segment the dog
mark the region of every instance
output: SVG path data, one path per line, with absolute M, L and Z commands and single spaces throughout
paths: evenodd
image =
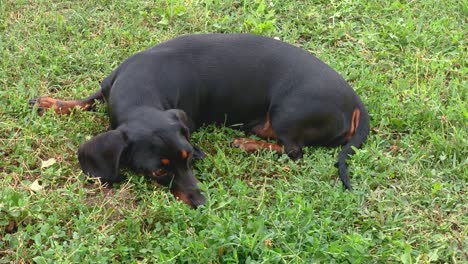
M 201 149 L 190 143 L 190 133 L 204 125 L 211 124 L 225 125 L 242 124 L 240 129 L 264 139 L 276 140 L 277 144 L 245 138 L 234 139 L 233 146 L 251 152 L 261 149 L 270 149 L 279 153 L 286 153 L 293 161 L 302 157 L 302 147 L 309 146 L 341 147 L 336 165 L 341 181 L 346 189 L 351 189 L 346 160 L 354 151 L 352 147 L 360 147 L 369 133 L 369 115 L 361 100 L 347 82 L 333 69 L 305 50 L 275 39 L 251 34 L 196 34 L 179 36 L 133 55 L 127 59 L 102 81 L 100 89 L 92 95 L 82 100 L 65 101 L 48 97 L 40 97 L 29 101 L 41 112 L 51 108 L 58 114 L 68 114 L 75 107 L 90 110 L 97 100 L 107 102 L 111 129 L 94 137 L 80 146 L 78 150 L 78 158 L 83 172 L 109 183 L 121 182 L 123 178 L 119 173 L 120 167 L 126 167 L 154 179 L 160 184 L 168 186 L 175 196 L 195 209 L 207 201 L 199 189 L 191 167 L 191 160 L 203 158 L 205 154 Z

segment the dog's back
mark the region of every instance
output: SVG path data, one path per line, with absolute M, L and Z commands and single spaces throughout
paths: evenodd
M 103 83 L 104 95 L 110 96 L 111 108 L 118 111 L 119 105 L 118 98 L 127 97 L 131 94 L 135 94 L 134 104 L 155 106 L 164 109 L 180 108 L 188 113 L 197 125 L 213 123 L 233 124 L 261 118 L 278 103 L 291 94 L 296 94 L 300 98 L 315 98 L 319 100 L 333 100 L 336 95 L 348 101 L 355 97 L 354 92 L 334 70 L 309 53 L 292 45 L 267 37 L 248 34 L 196 34 L 181 36 L 167 41 L 132 56 L 119 66 Z M 130 100 L 126 100 L 122 108 L 127 108 Z

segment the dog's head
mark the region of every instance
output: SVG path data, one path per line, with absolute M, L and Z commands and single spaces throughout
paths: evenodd
M 175 109 L 163 111 L 152 108 L 141 108 L 128 115 L 127 120 L 122 120 L 123 124 L 113 130 L 101 134 L 84 143 L 78 150 L 78 157 L 83 171 L 107 182 L 116 182 L 120 180 L 119 167 L 123 165 L 135 171 L 140 172 L 164 185 L 169 186 L 173 194 L 187 204 L 195 208 L 203 204 L 206 200 L 197 186 L 197 181 L 193 174 L 190 164 L 195 150 L 189 142 L 189 130 L 187 126 L 187 117 L 182 110 Z

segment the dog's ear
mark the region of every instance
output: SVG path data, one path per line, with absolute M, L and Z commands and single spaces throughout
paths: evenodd
M 169 114 L 174 118 L 180 122 L 184 131 L 183 132 L 186 137 L 188 141 L 190 137 L 190 131 L 193 130 L 193 123 L 183 110 L 179 109 L 172 109 L 165 111 Z
M 83 172 L 99 178 L 106 182 L 112 183 L 121 181 L 122 179 L 119 174 L 119 164 L 122 153 L 127 145 L 127 135 L 122 131 L 117 129 L 102 133 L 81 145 L 78 150 L 78 158 Z

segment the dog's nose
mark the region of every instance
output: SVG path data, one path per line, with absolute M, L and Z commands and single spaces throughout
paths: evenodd
M 195 195 L 190 198 L 191 206 L 195 209 L 202 205 L 206 203 L 206 199 L 202 194 L 198 194 L 196 195 Z
M 201 194 L 200 190 L 192 190 L 188 192 L 179 191 L 175 189 L 170 190 L 176 198 L 181 201 L 188 205 L 194 209 L 202 205 L 206 202 L 206 198 Z

